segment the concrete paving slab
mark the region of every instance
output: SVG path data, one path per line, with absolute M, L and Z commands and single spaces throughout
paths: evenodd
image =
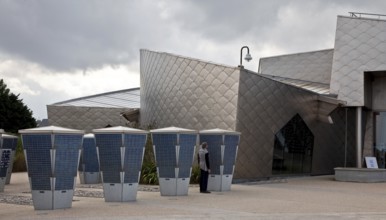
M 27 173 L 13 173 L 10 185 L 5 186 L 5 192 L 0 194 L 0 219 L 91 219 L 95 220 L 110 219 L 201 219 L 205 218 L 216 219 L 332 219 L 386 219 L 386 183 L 363 183 L 341 182 L 335 181 L 333 176 L 323 176 L 290 178 L 285 181 L 275 183 L 259 182 L 244 184 L 233 184 L 231 192 L 213 192 L 209 194 L 200 194 L 197 186 L 190 186 L 188 196 L 168 197 L 161 197 L 159 192 L 145 191 L 139 191 L 135 202 L 119 203 L 106 203 L 103 198 L 93 197 L 74 196 L 72 208 L 68 209 L 43 211 L 35 211 L 32 205 L 16 205 L 1 200 L 7 196 L 31 197 Z M 91 188 L 89 190 L 103 191 L 99 188 Z M 82 190 L 88 190 L 83 186 Z

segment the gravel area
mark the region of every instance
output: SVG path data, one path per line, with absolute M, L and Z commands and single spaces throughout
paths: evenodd
M 102 198 L 104 197 L 103 192 L 103 188 L 101 184 L 97 184 L 93 185 L 89 184 L 91 185 L 79 185 L 77 186 L 75 191 L 74 196 L 79 197 L 85 197 Z M 8 194 L 0 193 L 0 203 L 4 203 L 20 205 L 33 205 L 32 199 L 31 192 L 21 192 L 26 195 L 12 195 Z M 154 186 L 140 185 L 137 191 L 155 192 L 159 192 L 159 186 Z

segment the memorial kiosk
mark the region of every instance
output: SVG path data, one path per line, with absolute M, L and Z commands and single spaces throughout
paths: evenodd
M 13 149 L 15 149 L 17 144 L 17 137 L 12 135 L 5 134 L 3 129 L 0 129 L 0 192 L 4 191 L 5 184 L 7 184 L 7 178 L 9 181 L 12 171 L 12 167 L 14 151 Z
M 102 128 L 93 130 L 95 137 L 100 166 L 100 171 L 103 184 L 104 197 L 106 202 L 120 202 L 135 201 L 137 196 L 137 192 L 144 154 L 148 131 L 119 126 L 116 127 Z
M 79 174 L 80 183 L 83 184 L 97 184 L 101 182 L 100 179 L 99 159 L 98 158 L 96 147 L 95 137 L 94 134 L 86 134 L 85 136 L 84 134 L 82 149 L 80 159 L 80 163 L 78 168 Z
M 166 128 L 156 129 L 150 131 L 152 136 L 154 154 L 155 156 L 161 196 L 175 196 L 188 195 L 188 190 L 192 168 L 193 159 L 197 142 L 197 132 L 198 131 L 175 127 L 170 127 Z
M 211 171 L 211 173 L 209 174 L 207 191 L 230 191 L 231 187 L 237 154 L 240 136 L 240 132 L 224 130 L 216 128 L 217 129 L 203 130 L 199 131 L 200 143 L 207 142 L 208 146 L 209 156 L 209 160 Z
M 47 210 L 69 208 L 72 206 L 72 201 L 76 184 L 77 173 L 77 169 L 79 162 L 84 131 L 52 126 L 42 127 L 29 129 L 19 130 L 22 140 L 26 161 L 34 208 L 37 210 Z
M 11 177 L 12 173 L 14 159 L 15 157 L 16 149 L 18 142 L 18 137 L 13 135 L 3 134 L 3 149 L 11 149 L 11 154 L 10 156 L 8 170 L 7 168 L 6 180 L 5 184 L 10 184 Z
M 6 160 L 9 162 L 8 165 L 5 182 L 5 184 L 9 184 L 10 182 L 11 177 L 12 173 L 14 159 L 17 145 L 18 141 L 18 137 L 13 135 L 4 134 L 0 134 L 1 136 L 0 138 L 2 143 L 0 145 L 1 146 L 0 149 L 11 149 L 11 152 L 8 159 Z M 2 164 L 2 168 L 4 166 L 3 162 Z

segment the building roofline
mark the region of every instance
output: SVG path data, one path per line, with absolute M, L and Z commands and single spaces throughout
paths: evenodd
M 167 52 L 157 51 L 146 49 L 142 48 L 144 49 L 140 49 L 140 51 L 145 51 L 155 53 L 168 55 L 180 58 L 194 60 L 200 62 L 208 63 L 211 64 L 219 66 L 221 66 L 229 68 L 238 69 L 238 66 L 232 66 L 224 64 L 218 63 L 211 61 L 204 60 L 196 58 L 180 55 L 175 54 L 173 53 Z
M 355 12 L 347 12 L 351 15 L 350 16 L 338 15 L 338 17 L 342 17 L 356 19 L 372 20 L 379 21 L 386 21 L 386 15 L 382 14 L 369 13 Z M 361 17 L 364 16 L 366 17 Z M 367 17 L 370 16 L 372 17 Z
M 139 88 L 141 87 L 137 87 L 133 88 L 121 90 L 114 91 L 103 93 L 87 96 L 77 98 L 68 100 L 55 103 L 51 104 L 52 105 L 57 105 L 64 104 L 70 102 L 82 100 L 88 98 L 92 98 L 101 96 L 106 95 L 114 94 L 123 92 L 127 92 L 137 90 L 141 89 Z

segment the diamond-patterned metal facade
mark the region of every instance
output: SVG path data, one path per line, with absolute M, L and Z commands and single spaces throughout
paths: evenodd
M 336 110 L 331 114 L 334 124 L 323 123 L 317 120 L 318 110 L 318 99 L 317 95 L 264 77 L 249 71 L 242 71 L 240 78 L 240 89 L 238 99 L 237 131 L 241 132 L 240 145 L 235 170 L 235 178 L 253 178 L 271 176 L 274 140 L 274 136 L 294 115 L 299 114 L 315 136 L 312 166 L 312 174 L 322 174 L 331 173 L 334 167 L 344 165 L 345 145 L 345 135 L 346 131 L 345 122 L 345 110 L 342 108 Z M 353 151 L 355 144 L 350 142 L 347 157 L 347 161 L 352 163 L 355 158 Z M 355 140 L 355 124 L 348 127 L 347 133 L 351 140 Z M 355 121 L 354 111 L 350 110 L 348 118 Z
M 279 130 L 297 113 L 301 116 L 315 136 L 314 151 L 312 165 L 312 174 L 320 174 L 331 173 L 336 166 L 343 166 L 345 152 L 351 152 L 353 144 L 348 145 L 350 149 L 345 150 L 345 109 L 338 109 L 331 116 L 335 124 L 322 123 L 318 118 L 320 103 L 317 93 L 276 81 L 259 74 L 242 69 L 223 66 L 188 58 L 163 53 L 141 50 L 141 124 L 145 125 L 154 122 L 160 127 L 173 126 L 185 127 L 199 130 L 217 127 L 241 132 L 239 149 L 235 169 L 235 178 L 243 178 L 250 179 L 271 176 L 275 133 Z M 346 153 L 348 162 L 352 161 L 352 154 Z M 347 131 L 348 136 L 353 134 Z M 348 115 L 349 118 L 355 115 Z M 353 129 L 352 125 L 348 130 Z
M 129 108 L 114 108 L 92 107 L 61 106 L 49 105 L 47 107 L 47 111 L 49 123 L 51 125 L 76 129 L 84 130 L 89 133 L 94 129 L 102 128 L 108 125 L 113 126 L 125 126 L 127 121 L 121 115 L 121 113 L 126 112 L 130 110 Z
M 234 130 L 237 110 L 237 97 L 239 85 L 239 68 L 228 67 L 185 57 L 172 55 L 167 53 L 153 52 L 146 50 L 141 50 L 141 112 L 141 124 L 146 125 L 155 122 L 160 127 L 178 126 L 197 130 L 211 128 L 218 128 L 230 130 Z
M 369 71 L 386 70 L 386 20 L 362 18 L 338 16 L 332 70 L 330 91 L 333 93 L 338 94 L 338 99 L 346 101 L 348 106 L 363 106 L 365 102 L 364 97 L 364 72 Z
M 334 50 L 332 49 L 317 51 L 302 53 L 278 56 L 273 57 L 261 58 L 259 62 L 259 72 L 263 73 L 267 75 L 285 77 L 283 78 L 299 79 L 305 81 L 316 82 L 318 83 L 329 84 L 330 80 L 333 54 Z

